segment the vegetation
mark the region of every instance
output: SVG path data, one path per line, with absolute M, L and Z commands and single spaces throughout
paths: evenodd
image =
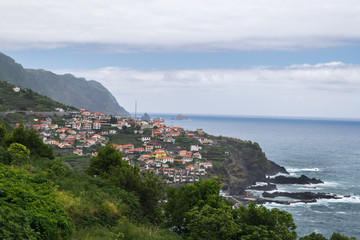
M 44 96 L 32 91 L 31 89 L 22 89 L 18 92 L 14 92 L 13 89 L 15 85 L 6 82 L 0 81 L 0 111 L 22 110 L 31 111 L 53 111 L 57 108 L 76 110 L 75 108 L 67 106 L 61 103 L 55 101 L 48 97 Z
M 69 239 L 72 235 L 74 230 L 74 226 L 73 222 L 60 203 L 56 198 L 55 192 L 52 184 L 47 184 L 47 179 L 43 174 L 31 175 L 25 171 L 17 170 L 0 164 L 0 187 L 1 191 L 0 198 L 0 233 L 1 239 Z
M 86 171 L 90 175 L 98 175 L 103 178 L 111 181 L 114 185 L 130 192 L 134 192 L 138 197 L 145 217 L 154 224 L 161 224 L 161 212 L 159 206 L 159 202 L 164 195 L 164 187 L 162 181 L 156 177 L 152 173 L 144 174 L 140 174 L 139 169 L 136 165 L 135 167 L 129 165 L 127 161 L 122 159 L 123 158 L 123 154 L 116 150 L 111 144 L 107 144 L 104 148 L 100 149 L 97 156 L 91 159 L 90 166 Z
M 262 206 L 257 206 L 251 203 L 248 208 L 244 207 L 233 209 L 231 203 L 223 199 L 219 194 L 221 184 L 216 179 L 211 180 L 203 180 L 193 185 L 184 186 L 177 189 L 173 188 L 168 190 L 168 201 L 165 206 L 165 210 L 167 219 L 166 223 L 167 227 L 172 227 L 174 230 L 188 239 L 286 239 L 296 239 L 297 235 L 295 231 L 296 227 L 293 221 L 291 214 L 277 209 L 269 210 Z
M 304 237 L 302 237 L 298 240 L 329 240 L 322 235 L 314 232 Z M 346 236 L 344 236 L 339 233 L 333 233 L 333 235 L 328 239 L 331 240 L 356 240 L 356 238 L 352 237 L 351 238 Z
M 232 208 L 233 204 L 219 196 L 221 182 L 215 179 L 203 180 L 197 183 L 178 188 L 168 187 L 165 201 L 165 190 L 161 181 L 151 173 L 140 173 L 138 167 L 131 166 L 122 159 L 123 155 L 117 151 L 109 144 L 99 150 L 98 156 L 91 159 L 87 174 L 71 169 L 59 158 L 54 158 L 50 149 L 41 142 L 33 130 L 26 130 L 21 126 L 8 133 L 3 123 L 0 127 L 0 239 L 159 239 L 280 239 L 296 239 L 295 225 L 290 213 L 276 209 L 271 210 L 251 203 L 248 207 Z M 300 239 L 326 239 L 314 233 Z M 336 233 L 329 239 L 353 239 Z

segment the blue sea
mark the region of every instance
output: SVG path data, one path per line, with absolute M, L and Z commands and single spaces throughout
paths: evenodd
M 218 136 L 220 135 L 258 142 L 269 159 L 286 168 L 291 175 L 298 176 L 302 174 L 321 179 L 325 184 L 307 185 L 278 185 L 278 191 L 307 191 L 331 193 L 340 196 L 351 195 L 342 199 L 330 200 L 320 200 L 316 203 L 308 204 L 300 203 L 291 205 L 265 204 L 269 208 L 278 208 L 292 213 L 295 222 L 298 227 L 297 231 L 299 237 L 315 232 L 322 234 L 326 237 L 330 237 L 334 231 L 345 235 L 360 238 L 360 120 L 300 119 L 267 118 L 224 116 L 188 116 L 190 120 L 173 120 L 175 115 L 156 114 L 150 117 L 162 116 L 167 125 L 181 126 L 189 130 L 203 129 L 207 133 Z

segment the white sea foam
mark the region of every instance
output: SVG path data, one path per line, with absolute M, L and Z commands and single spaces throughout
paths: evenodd
M 313 172 L 322 171 L 318 168 L 289 168 L 286 170 L 290 173 L 301 172 Z
M 326 181 L 323 183 L 319 183 L 318 185 L 326 187 L 331 187 L 332 188 L 340 186 L 339 185 L 339 183 L 337 182 Z
M 264 186 L 268 184 L 265 182 L 256 182 L 256 184 L 254 185 L 251 186 Z
M 322 190 L 324 189 L 319 187 L 315 187 L 312 185 L 304 185 L 302 186 L 297 188 L 297 190 L 312 191 L 317 191 Z
M 272 179 L 278 176 L 288 176 L 291 174 L 282 173 L 278 173 L 275 175 L 266 175 L 266 177 Z
M 319 199 L 317 203 L 314 204 L 322 204 L 327 205 L 333 203 L 347 203 L 356 204 L 360 204 L 360 197 L 358 196 L 353 196 L 347 197 L 337 195 L 342 198 L 338 199 Z

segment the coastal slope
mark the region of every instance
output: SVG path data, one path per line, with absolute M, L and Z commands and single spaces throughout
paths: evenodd
M 280 166 L 272 161 L 268 160 L 258 143 L 227 137 L 207 135 L 213 142 L 213 146 L 208 146 L 203 149 L 207 152 L 206 158 L 214 163 L 214 175 L 223 176 L 223 189 L 233 195 L 242 194 L 245 189 L 250 185 L 255 184 L 256 181 L 265 181 L 267 175 L 274 175 L 278 173 L 287 173 L 286 169 Z

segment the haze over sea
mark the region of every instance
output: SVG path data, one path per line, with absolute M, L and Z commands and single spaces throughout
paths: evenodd
M 354 120 L 306 119 L 264 118 L 248 117 L 222 116 L 188 116 L 191 120 L 172 120 L 176 115 L 162 114 L 157 114 L 150 117 L 162 116 L 167 125 L 181 126 L 188 130 L 202 129 L 209 134 L 226 136 L 258 142 L 269 159 L 286 168 L 291 175 L 299 176 L 303 174 L 323 180 L 325 184 L 309 185 L 278 185 L 278 191 L 307 191 L 333 193 L 342 196 L 351 195 L 342 199 L 330 200 L 320 200 L 316 203 L 308 204 L 301 203 L 290 205 L 267 204 L 268 209 L 275 207 L 292 213 L 296 224 L 299 237 L 315 232 L 322 234 L 326 237 L 330 237 L 333 232 L 339 232 L 345 235 L 360 238 L 360 121 Z

